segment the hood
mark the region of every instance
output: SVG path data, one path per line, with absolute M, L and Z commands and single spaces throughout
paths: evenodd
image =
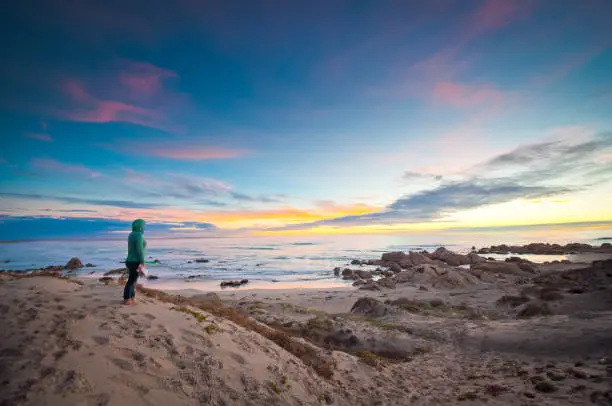
M 141 219 L 136 219 L 132 224 L 132 231 L 144 233 L 145 221 Z

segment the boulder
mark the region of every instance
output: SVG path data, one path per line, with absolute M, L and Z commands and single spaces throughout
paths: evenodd
M 470 264 L 476 264 L 484 262 L 486 262 L 486 260 L 485 258 L 480 256 L 476 253 L 474 252 L 472 252 L 467 255 L 467 256 L 470 262 Z
M 353 260 L 349 263 L 352 265 L 362 265 L 362 262 L 360 260 L 356 259 Z
M 111 277 L 104 276 L 104 277 L 99 278 L 98 280 L 101 282 L 105 283 L 105 284 L 113 281 L 114 279 Z
M 211 261 L 208 259 L 196 259 L 195 262 L 198 263 L 207 263 Z
M 451 269 L 434 279 L 432 286 L 439 289 L 454 289 L 468 286 L 473 285 L 478 283 L 478 279 L 472 275 L 466 272 L 460 271 L 453 269 Z
M 379 290 L 381 289 L 379 285 L 375 282 L 371 280 L 369 281 L 368 281 L 364 284 L 360 286 L 360 290 L 370 290 L 372 291 Z
M 466 255 L 458 254 L 448 250 L 443 247 L 439 247 L 433 254 L 433 258 L 440 260 L 452 266 L 466 265 L 470 263 L 470 258 Z
M 147 278 L 147 280 L 155 280 L 159 279 L 159 277 L 154 275 L 148 275 Z
M 383 278 L 376 281 L 376 283 L 378 286 L 390 289 L 395 289 L 396 287 L 396 285 L 393 279 L 394 278 Z
M 474 269 L 472 268 L 467 271 L 470 274 L 474 276 L 483 282 L 489 283 L 493 283 L 497 281 L 494 275 L 488 272 L 486 272 L 481 269 Z
M 412 265 L 432 264 L 434 261 L 423 253 L 415 252 L 411 251 L 410 253 L 409 251 L 409 259 Z
M 356 281 L 351 285 L 354 286 L 359 286 L 367 283 L 365 282 L 367 281 L 362 280 L 358 280 Z
M 496 305 L 502 307 L 506 306 L 509 307 L 514 308 L 519 306 L 530 301 L 530 299 L 524 296 L 519 296 L 505 295 L 501 297 L 496 301 Z
M 404 252 L 390 252 L 388 253 L 383 253 L 381 259 L 385 262 L 391 262 L 398 263 L 398 264 L 405 261 L 408 257 L 407 256 Z
M 74 270 L 79 269 L 84 267 L 84 266 L 80 259 L 76 257 L 72 257 L 65 266 L 64 269 L 70 270 Z
M 529 318 L 537 316 L 547 315 L 551 315 L 552 313 L 547 303 L 542 301 L 537 300 L 533 300 L 520 306 L 518 309 L 517 318 Z
M 401 266 L 397 263 L 393 263 L 389 266 L 389 270 L 394 273 L 398 273 L 402 271 L 402 270 Z
M 409 282 L 412 280 L 414 272 L 408 271 L 403 271 L 396 274 L 395 275 L 395 282 L 398 283 L 404 283 Z
M 368 271 L 360 270 L 356 270 L 352 272 L 360 279 L 371 279 L 373 275 L 372 276 L 372 272 Z
M 383 316 L 388 313 L 388 308 L 385 304 L 373 298 L 369 297 L 364 297 L 357 300 L 350 310 L 351 313 L 371 317 L 379 317 Z
M 95 265 L 91 263 L 88 263 L 84 266 L 88 268 L 95 267 Z
M 529 262 L 522 262 L 518 264 L 519 267 L 522 271 L 534 274 L 537 272 L 536 267 L 533 263 Z
M 339 267 L 335 267 L 333 271 L 335 276 L 339 276 L 340 274 L 341 269 Z
M 381 270 L 379 274 L 385 277 L 389 277 L 395 275 L 395 273 L 393 271 L 389 270 Z
M 518 264 L 513 262 L 484 262 L 486 263 L 471 264 L 470 269 L 477 269 L 486 272 L 501 274 L 522 275 L 526 272 L 522 271 Z

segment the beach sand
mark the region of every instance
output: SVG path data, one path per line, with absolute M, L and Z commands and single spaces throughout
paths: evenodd
M 75 281 L 47 276 L 24 277 L 0 273 L 0 405 L 408 405 L 456 404 L 529 405 L 612 404 L 612 269 L 571 271 L 588 265 L 558 265 L 539 272 L 527 281 L 506 275 L 491 283 L 481 282 L 448 290 L 411 282 L 377 292 L 351 289 L 225 291 L 216 296 L 188 291 L 165 293 L 141 288 L 134 306 L 121 306 L 122 285 Z M 522 318 L 517 316 L 518 307 L 504 307 L 495 302 L 502 296 L 527 297 L 530 291 L 548 292 L 546 303 L 551 314 Z M 367 307 L 351 312 L 358 299 L 367 297 Z

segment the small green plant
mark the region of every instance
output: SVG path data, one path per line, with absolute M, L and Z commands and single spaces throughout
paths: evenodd
M 361 361 L 371 366 L 375 367 L 379 365 L 380 361 L 377 356 L 373 353 L 367 350 L 361 350 L 356 353 L 357 357 L 359 357 Z
M 207 319 L 207 316 L 197 312 L 185 307 L 174 307 L 170 310 L 175 310 L 181 312 L 191 315 L 197 320 L 201 323 Z
M 215 334 L 219 329 L 216 324 L 212 323 L 210 324 L 209 324 L 204 328 L 206 332 L 210 335 Z

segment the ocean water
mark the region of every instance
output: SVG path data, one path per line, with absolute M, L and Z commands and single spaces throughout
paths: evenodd
M 473 236 L 447 235 L 360 235 L 356 236 L 294 237 L 225 237 L 211 236 L 191 237 L 147 236 L 147 261 L 159 260 L 160 264 L 148 265 L 149 274 L 157 276 L 158 280 L 143 282 L 158 288 L 173 289 L 219 290 L 219 280 L 249 279 L 250 283 L 240 289 L 267 288 L 297 288 L 350 287 L 352 281 L 345 281 L 333 276 L 333 268 L 346 266 L 354 259 L 379 259 L 382 253 L 392 251 L 426 250 L 432 251 L 441 246 L 457 252 L 468 252 L 474 244 L 478 247 L 502 243 L 525 243 L 537 240 L 515 237 L 509 241 L 506 235 L 494 238 Z M 0 270 L 20 270 L 33 269 L 51 265 L 63 265 L 72 257 L 79 257 L 83 263 L 93 263 L 96 268 L 84 268 L 76 272 L 81 277 L 98 278 L 106 271 L 122 267 L 126 252 L 126 235 L 120 236 L 64 240 L 31 241 L 0 244 Z M 525 256 L 536 262 L 566 258 L 563 256 Z M 557 238 L 554 242 L 577 241 L 595 243 L 592 239 L 567 238 Z M 208 259 L 206 263 L 197 263 L 195 259 Z

